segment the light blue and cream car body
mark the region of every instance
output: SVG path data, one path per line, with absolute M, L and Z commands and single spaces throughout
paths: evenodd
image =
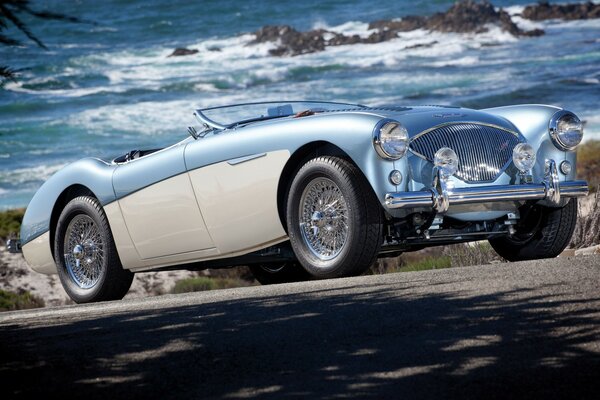
M 359 170 L 381 207 L 383 235 L 379 253 L 405 251 L 424 246 L 512 235 L 519 220 L 519 207 L 535 203 L 550 208 L 561 208 L 569 199 L 587 194 L 587 183 L 576 179 L 576 157 L 574 147 L 581 139 L 581 127 L 573 114 L 556 107 L 540 105 L 521 105 L 478 110 L 440 106 L 375 108 L 337 103 L 285 102 L 248 105 L 263 108 L 266 113 L 253 120 L 223 123 L 209 116 L 212 110 L 227 112 L 228 108 L 198 110 L 196 114 L 203 126 L 201 131 L 170 147 L 131 157 L 124 156 L 111 161 L 88 158 L 69 164 L 45 182 L 30 202 L 23 221 L 20 240 L 26 261 L 35 271 L 50 274 L 58 272 L 55 250 L 56 230 L 62 210 L 72 199 L 82 195 L 96 198 L 108 221 L 122 267 L 133 272 L 169 268 L 194 268 L 261 263 L 261 258 L 294 260 L 294 253 L 281 249 L 289 248 L 285 204 L 291 181 L 305 162 L 318 156 L 333 156 L 345 159 Z M 463 222 L 468 229 L 448 228 L 444 228 L 444 220 Z M 316 216 L 307 224 L 326 226 Z M 514 160 L 522 160 L 524 165 L 517 166 Z M 517 146 L 523 154 L 514 154 Z

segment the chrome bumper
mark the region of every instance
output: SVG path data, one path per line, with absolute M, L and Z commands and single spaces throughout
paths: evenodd
M 538 184 L 529 183 L 525 184 L 484 186 L 465 188 L 449 188 L 448 183 L 448 178 L 443 176 L 440 171 L 434 170 L 434 177 L 431 189 L 414 192 L 406 192 L 386 193 L 384 201 L 387 208 L 406 208 L 431 207 L 439 213 L 443 213 L 447 211 L 450 205 L 460 205 L 491 202 L 510 201 L 544 200 L 553 205 L 559 205 L 562 197 L 569 198 L 586 196 L 588 192 L 588 185 L 586 181 L 569 181 L 560 183 L 555 160 L 547 160 L 544 180 Z
M 459 205 L 488 202 L 509 201 L 542 200 L 551 198 L 548 186 L 543 184 L 498 185 L 494 186 L 485 186 L 469 188 L 458 188 L 448 192 L 448 199 L 449 205 Z M 439 194 L 433 189 L 428 191 L 408 192 L 388 193 L 385 197 L 385 203 L 388 208 L 401 208 L 434 207 L 440 203 Z M 586 181 L 570 181 L 559 184 L 559 192 L 561 197 L 581 197 L 588 194 L 588 186 Z
M 14 239 L 9 239 L 6 244 L 7 249 L 9 253 L 20 253 L 22 252 L 22 248 L 20 240 Z

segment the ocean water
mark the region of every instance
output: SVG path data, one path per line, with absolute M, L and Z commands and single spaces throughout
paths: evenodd
M 544 103 L 567 107 L 586 121 L 586 139 L 600 138 L 600 20 L 534 22 L 518 19 L 521 27 L 545 29 L 545 37 L 517 39 L 496 29 L 484 34 L 447 34 L 418 31 L 409 32 L 390 42 L 334 47 L 320 53 L 285 58 L 269 56 L 270 44 L 248 46 L 252 32 L 264 25 L 289 24 L 300 30 L 320 27 L 349 34 L 368 35 L 368 21 L 414 14 L 426 15 L 449 8 L 453 1 L 379 0 L 375 8 L 370 0 L 301 1 L 270 0 L 254 2 L 242 0 L 204 1 L 72 1 L 51 0 L 32 2 L 36 8 L 65 12 L 97 23 L 81 24 L 26 19 L 32 31 L 46 42 L 48 52 L 31 45 L 18 48 L 0 47 L 0 62 L 22 70 L 20 79 L 0 90 L 0 209 L 26 206 L 35 191 L 48 177 L 68 163 L 88 155 L 111 159 L 132 149 L 166 146 L 187 137 L 186 127 L 195 123 L 192 113 L 195 108 L 253 101 L 305 99 L 356 102 L 372 105 L 450 104 L 476 108 L 525 103 Z M 516 15 L 528 1 L 496 0 L 492 2 Z M 167 58 L 176 46 L 200 49 L 197 55 Z

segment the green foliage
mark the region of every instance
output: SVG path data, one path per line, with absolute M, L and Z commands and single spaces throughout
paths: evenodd
M 37 297 L 26 291 L 19 293 L 15 293 L 7 291 L 0 290 L 0 311 L 9 311 L 44 307 L 45 305 L 43 300 Z
M 423 271 L 421 270 L 439 269 L 451 267 L 451 257 L 442 254 L 441 250 L 435 248 L 431 248 L 420 251 L 405 253 L 398 257 L 392 258 L 384 258 L 380 259 L 369 269 L 368 274 L 382 274 L 400 272 Z
M 572 236 L 571 242 L 569 246 L 571 248 L 584 248 L 600 244 L 600 187 L 596 187 L 596 193 L 587 198 L 591 198 L 590 207 L 588 211 L 584 213 L 581 207 L 583 202 L 581 198 L 579 201 L 579 207 L 576 227 Z
M 577 174 L 579 178 L 587 181 L 591 191 L 595 191 L 600 184 L 600 140 L 590 140 L 580 145 L 577 150 Z
M 197 277 L 179 280 L 171 291 L 174 294 L 221 289 L 231 288 L 244 286 L 248 286 L 248 283 L 238 279 L 215 278 L 207 277 Z
M 478 242 L 465 243 L 446 246 L 444 248 L 443 253 L 451 259 L 451 267 L 462 267 L 478 265 L 484 265 L 496 262 L 505 262 L 495 251 L 487 241 L 480 241 Z
M 392 272 L 408 272 L 428 270 L 435 269 L 442 269 L 451 267 L 451 258 L 447 256 L 442 256 L 438 257 L 427 257 L 423 259 L 418 261 L 414 261 L 398 267 L 395 271 L 389 271 Z
M 13 236 L 18 236 L 25 209 L 17 209 L 13 210 L 9 210 L 0 212 L 0 241 L 5 240 Z

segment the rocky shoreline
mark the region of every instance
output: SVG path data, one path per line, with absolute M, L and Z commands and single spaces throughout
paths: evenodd
M 547 2 L 541 2 L 535 5 L 526 6 L 521 15 L 523 18 L 535 21 L 540 21 L 553 19 L 574 20 L 593 19 L 600 18 L 600 4 L 596 4 L 589 1 L 585 3 L 557 4 L 550 4 Z
M 301 32 L 288 25 L 265 26 L 254 32 L 255 38 L 247 45 L 251 46 L 262 43 L 273 43 L 277 46 L 268 52 L 273 56 L 293 56 L 324 51 L 327 47 L 356 44 L 368 44 L 379 43 L 398 38 L 399 33 L 421 29 L 446 33 L 467 33 L 478 34 L 488 32 L 490 27 L 494 26 L 516 37 L 532 37 L 544 35 L 544 31 L 540 29 L 524 30 L 517 25 L 509 13 L 501 8 L 497 10 L 494 5 L 486 1 L 478 2 L 471 0 L 463 0 L 456 3 L 445 12 L 436 13 L 430 16 L 420 16 L 410 15 L 402 18 L 373 21 L 369 25 L 370 34 L 366 38 L 359 35 L 346 35 L 324 29 L 317 29 Z M 537 4 L 526 6 L 519 16 L 525 19 L 536 21 L 553 19 L 574 20 L 600 18 L 600 4 L 591 3 L 551 4 L 541 2 Z M 196 54 L 198 50 L 194 49 L 178 48 L 168 57 Z

